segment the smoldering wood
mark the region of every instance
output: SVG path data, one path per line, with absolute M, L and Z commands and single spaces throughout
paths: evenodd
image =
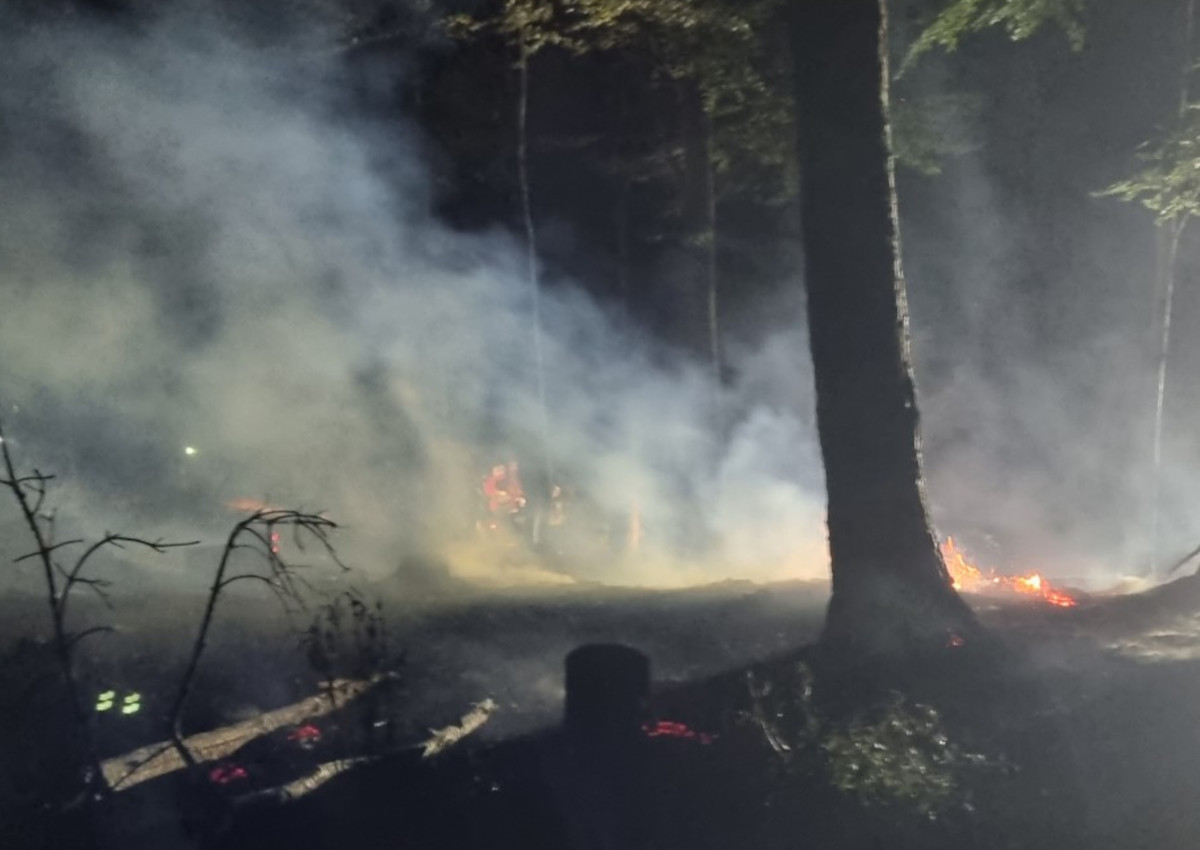
M 375 680 L 338 680 L 319 694 L 241 722 L 187 737 L 184 742 L 197 763 L 213 762 L 229 757 L 248 743 L 283 728 L 298 725 L 332 713 L 359 698 L 376 684 Z M 104 781 L 112 792 L 123 792 L 143 783 L 184 769 L 187 765 L 175 743 L 162 741 L 101 762 Z M 496 702 L 489 698 L 475 704 L 456 724 L 431 731 L 430 737 L 410 748 L 420 750 L 424 759 L 436 756 L 482 728 L 499 708 Z M 340 774 L 372 760 L 370 755 L 324 762 L 306 775 L 284 785 L 249 795 L 252 799 L 269 797 L 281 800 L 295 799 L 314 791 Z
M 497 704 L 489 698 L 477 704 L 463 717 L 458 725 L 449 726 L 439 730 L 431 730 L 432 736 L 421 745 L 423 758 L 435 756 L 481 728 L 498 708 Z
M 260 800 L 273 800 L 277 802 L 287 802 L 297 799 L 315 791 L 333 779 L 355 768 L 375 761 L 375 756 L 362 756 L 324 762 L 302 777 L 280 786 L 255 792 L 238 799 L 239 805 Z M 494 714 L 499 706 L 489 698 L 476 704 L 465 714 L 457 725 L 452 725 L 439 730 L 432 730 L 431 738 L 406 750 L 421 749 L 423 759 L 434 757 L 480 729 Z
M 374 681 L 338 680 L 319 694 L 241 722 L 187 737 L 182 741 L 198 763 L 215 761 L 229 756 L 251 741 L 280 729 L 324 716 L 352 702 L 373 686 Z M 162 741 L 101 762 L 101 770 L 106 783 L 113 792 L 125 791 L 142 783 L 183 769 L 187 764 L 173 741 Z

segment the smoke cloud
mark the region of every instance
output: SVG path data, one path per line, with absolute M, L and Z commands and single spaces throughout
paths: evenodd
M 1153 559 L 1152 419 L 1162 293 L 1154 291 L 1154 227 L 1146 210 L 1093 194 L 1136 168 L 1133 149 L 1155 126 L 1145 104 L 1148 82 L 1134 93 L 1115 82 L 1155 50 L 1138 53 L 1125 28 L 1118 42 L 1098 36 L 1089 54 L 1068 59 L 1055 45 L 1000 45 L 925 68 L 923 84 L 936 92 L 964 88 L 987 91 L 986 108 L 976 117 L 961 119 L 980 148 L 948 164 L 936 180 L 909 179 L 902 187 L 901 203 L 915 334 L 914 345 L 932 509 L 940 529 L 967 539 L 969 551 L 1003 570 L 1036 570 L 1101 586 L 1148 571 Z M 1181 284 L 1176 304 L 1176 332 L 1169 378 L 1159 520 L 1159 564 L 1166 565 L 1195 546 L 1199 529 L 1189 509 L 1197 497 L 1197 452 L 1189 423 L 1200 399 L 1186 376 L 1195 373 L 1200 353 L 1190 342 L 1196 307 Z M 1191 249 L 1184 245 L 1181 281 L 1188 280 Z
M 0 405 L 20 458 L 60 474 L 61 520 L 91 534 L 105 529 L 211 539 L 237 518 L 225 506 L 237 498 L 328 512 L 348 527 L 340 542 L 347 559 L 373 577 L 389 577 L 401 563 L 435 564 L 462 578 L 486 583 L 564 579 L 546 565 L 479 550 L 474 537 L 475 491 L 490 465 L 516 455 L 528 468 L 544 451 L 523 247 L 513 233 L 456 233 L 433 219 L 427 161 L 435 154 L 411 125 L 355 107 L 344 67 L 322 34 L 300 27 L 265 41 L 206 15 L 175 14 L 134 31 L 78 22 L 37 28 L 6 25 L 0 38 L 1 108 L 6 117 L 0 150 L 0 256 L 5 257 L 0 312 Z M 646 544 L 636 562 L 601 555 L 562 570 L 587 579 L 640 584 L 677 584 L 727 578 L 814 578 L 827 574 L 820 468 L 810 420 L 810 374 L 802 326 L 736 354 L 739 384 L 724 391 L 718 418 L 704 370 L 670 355 L 567 283 L 546 289 L 541 305 L 551 463 L 595 516 L 640 516 Z

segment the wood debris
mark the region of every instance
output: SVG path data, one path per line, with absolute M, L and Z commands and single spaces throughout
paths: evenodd
M 422 758 L 429 758 L 438 754 L 474 732 L 484 725 L 499 707 L 492 699 L 488 698 L 474 705 L 457 726 L 449 726 L 439 730 L 431 730 L 432 734 L 422 745 Z
M 326 715 L 361 696 L 375 683 L 369 681 L 337 680 L 322 693 L 242 722 L 187 737 L 183 741 L 197 762 L 209 762 L 227 757 L 252 740 L 280 729 Z M 171 742 L 165 741 L 143 747 L 121 756 L 102 761 L 101 767 L 105 781 L 111 790 L 120 792 L 152 779 L 184 769 L 186 763 Z

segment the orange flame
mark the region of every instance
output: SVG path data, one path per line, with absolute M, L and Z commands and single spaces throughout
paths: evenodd
M 952 538 L 948 538 L 940 547 L 954 589 L 975 593 L 1002 591 L 1019 594 L 1040 596 L 1046 603 L 1060 607 L 1073 607 L 1078 603 L 1069 594 L 1055 587 L 1037 572 L 1019 576 L 1000 576 L 989 570 L 985 572 L 967 560 Z

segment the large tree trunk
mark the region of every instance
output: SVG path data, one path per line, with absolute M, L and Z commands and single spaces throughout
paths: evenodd
M 909 648 L 916 641 L 945 641 L 976 629 L 974 617 L 951 584 L 929 524 L 923 488 L 916 400 L 909 360 L 906 297 L 900 265 L 893 171 L 885 104 L 887 96 L 886 19 L 881 0 L 796 0 L 795 39 L 802 178 L 802 207 L 811 349 L 816 383 L 817 421 L 826 474 L 833 591 L 824 632 L 827 642 L 867 653 Z

